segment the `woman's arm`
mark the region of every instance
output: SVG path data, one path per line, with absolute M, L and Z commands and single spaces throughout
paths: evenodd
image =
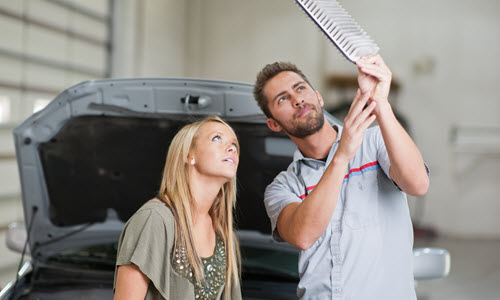
M 139 268 L 133 264 L 128 265 L 122 265 L 118 267 L 114 300 L 129 299 L 144 299 L 148 288 L 149 282 L 149 278 L 141 272 Z

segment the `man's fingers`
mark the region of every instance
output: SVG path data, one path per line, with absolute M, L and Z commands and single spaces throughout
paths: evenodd
M 362 94 L 360 89 L 358 88 L 355 95 L 354 99 L 351 105 L 351 109 L 356 103 L 358 103 L 360 99 Z
M 350 157 L 354 156 L 357 150 L 362 142 L 365 131 L 376 118 L 372 113 L 376 105 L 376 102 L 371 102 L 367 107 L 356 114 L 351 116 L 350 119 L 345 121 L 343 133 L 341 137 L 340 147 L 345 150 Z M 350 112 L 353 113 L 356 111 L 357 106 Z M 361 99 L 364 98 L 365 94 L 359 98 Z M 359 105 L 361 102 L 356 103 Z
M 370 97 L 370 93 L 364 93 L 366 94 L 361 94 L 357 103 L 353 103 L 350 110 L 348 114 L 344 120 L 344 126 L 347 127 L 357 128 L 361 122 L 361 118 L 366 118 L 373 110 L 375 106 L 365 106 L 367 102 Z
M 378 79 L 378 80 L 389 81 L 391 77 L 391 74 L 387 70 L 375 65 L 363 65 L 359 66 L 360 71 L 364 73 L 374 77 Z
M 377 64 L 375 65 L 385 66 L 385 63 L 381 56 L 377 54 L 373 54 L 368 56 L 362 57 L 357 61 L 356 60 L 356 64 L 361 63 L 361 64 L 364 63 Z
M 352 125 L 353 126 L 356 128 L 361 128 L 361 126 L 371 115 L 376 106 L 376 102 L 372 101 L 365 109 L 361 111 L 355 119 Z
M 357 103 L 358 103 L 361 96 L 361 92 L 360 89 L 357 89 L 357 91 L 353 101 L 351 104 L 350 108 L 345 118 L 346 121 L 350 116 L 352 114 L 353 108 L 356 104 Z
M 366 93 L 360 94 L 359 99 L 357 102 L 352 104 L 351 107 L 351 111 L 352 111 L 351 115 L 354 117 L 356 117 L 363 109 L 370 97 L 371 93 L 372 92 L 368 92 Z
M 363 123 L 361 124 L 360 125 L 358 129 L 362 131 L 363 132 L 375 121 L 376 117 L 375 115 L 370 115 L 369 117 L 365 119 Z

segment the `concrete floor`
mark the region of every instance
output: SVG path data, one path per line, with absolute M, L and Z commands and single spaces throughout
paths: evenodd
M 419 300 L 441 300 L 445 299 L 462 300 L 478 299 L 479 300 L 496 300 L 500 299 L 500 240 L 468 240 L 444 238 L 439 238 L 432 241 L 415 240 L 415 247 L 428 246 L 437 247 L 446 249 L 450 252 L 451 262 L 450 275 L 446 278 L 419 282 L 417 286 L 417 294 Z

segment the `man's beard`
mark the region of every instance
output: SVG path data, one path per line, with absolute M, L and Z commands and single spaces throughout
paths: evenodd
M 296 122 L 295 118 L 289 121 L 285 121 L 284 124 L 275 120 L 282 128 L 284 132 L 293 137 L 302 139 L 319 131 L 323 127 L 324 123 L 324 115 L 321 107 L 318 111 L 316 106 L 312 106 L 314 112 L 316 112 L 316 116 L 310 120 L 306 120 L 302 122 Z

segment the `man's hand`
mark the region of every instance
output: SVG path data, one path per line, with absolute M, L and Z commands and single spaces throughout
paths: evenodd
M 392 76 L 392 73 L 380 56 L 377 54 L 362 58 L 355 62 L 358 68 L 358 83 L 362 94 L 370 93 L 370 100 L 377 102 L 377 109 L 375 109 L 374 114 L 378 117 L 381 110 L 389 105 L 388 98 Z
M 375 115 L 372 113 L 377 105 L 376 101 L 372 101 L 366 108 L 364 108 L 370 97 L 370 93 L 366 93 L 362 94 L 359 88 L 348 113 L 344 121 L 343 131 L 339 143 L 339 147 L 337 153 L 335 154 L 335 158 L 344 160 L 348 162 L 354 157 L 363 139 L 364 132 L 371 124 L 375 119 Z

